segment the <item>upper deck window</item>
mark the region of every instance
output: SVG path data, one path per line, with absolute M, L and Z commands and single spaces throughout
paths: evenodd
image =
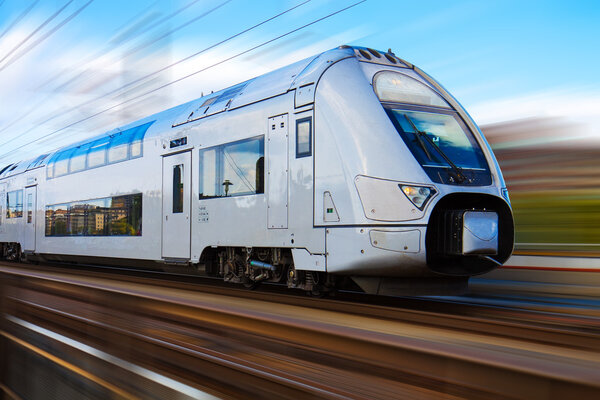
M 381 102 L 392 102 L 433 106 L 437 107 L 450 108 L 449 104 L 443 99 L 441 95 L 426 85 L 413 78 L 401 73 L 389 71 L 383 71 L 375 74 L 373 85 L 376 94 Z
M 115 163 L 139 157 L 143 155 L 143 149 L 142 145 L 144 136 L 148 129 L 155 121 L 147 123 L 109 136 L 105 136 L 78 146 L 67 148 L 54 154 L 48 163 L 47 170 L 47 177 L 52 178 L 93 168 L 102 166 L 111 163 Z

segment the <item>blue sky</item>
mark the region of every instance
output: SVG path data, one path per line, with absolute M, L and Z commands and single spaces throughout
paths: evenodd
M 356 0 L 312 0 L 273 20 L 215 48 L 130 87 L 131 92 L 118 91 L 122 85 L 145 76 L 305 1 L 303 0 L 270 1 L 224 0 L 116 1 L 110 0 L 0 0 L 0 164 L 29 157 L 83 137 L 97 134 L 154 112 L 185 102 L 211 90 L 217 90 L 341 44 L 355 44 L 385 50 L 391 48 L 399 56 L 418 65 L 437 79 L 458 98 L 481 124 L 534 116 L 570 115 L 595 119 L 600 113 L 599 51 L 600 33 L 600 3 L 596 1 L 398 1 L 369 0 L 245 55 L 87 120 L 80 120 L 259 44 L 353 4 Z

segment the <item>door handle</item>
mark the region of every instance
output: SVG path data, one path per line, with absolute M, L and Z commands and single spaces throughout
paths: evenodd
M 168 215 L 166 215 L 165 218 L 168 222 Z

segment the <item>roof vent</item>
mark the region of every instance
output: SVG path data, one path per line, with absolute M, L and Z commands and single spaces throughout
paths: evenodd
M 368 60 L 371 60 L 372 57 L 371 56 L 369 53 L 362 49 L 359 50 L 359 51 L 362 56 Z
M 366 49 L 374 56 L 377 58 L 381 58 L 381 54 L 375 50 L 370 48 Z

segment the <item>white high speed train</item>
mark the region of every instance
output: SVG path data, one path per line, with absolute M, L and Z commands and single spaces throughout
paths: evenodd
M 487 142 L 469 115 L 447 91 L 420 69 L 388 52 L 359 47 L 342 46 L 231 87 L 36 158 L 5 166 L 0 173 L 0 254 L 7 259 L 31 259 L 100 264 L 139 265 L 176 265 L 250 286 L 263 281 L 287 282 L 288 286 L 313 291 L 352 287 L 379 294 L 426 294 L 464 291 L 469 277 L 489 271 L 504 263 L 512 253 L 514 230 L 511 207 L 502 174 Z

